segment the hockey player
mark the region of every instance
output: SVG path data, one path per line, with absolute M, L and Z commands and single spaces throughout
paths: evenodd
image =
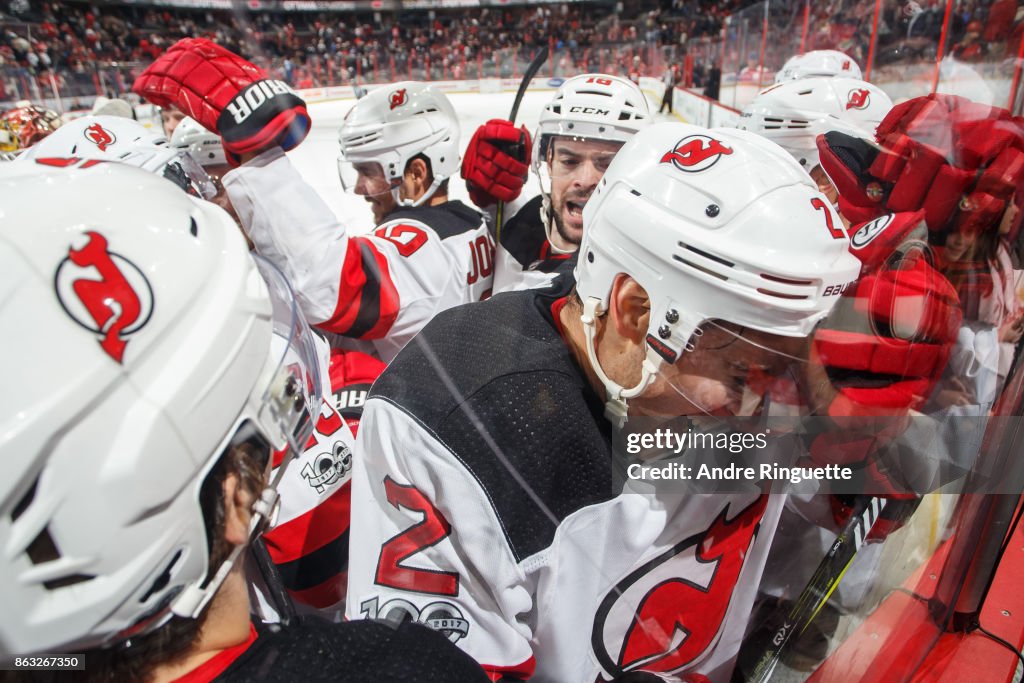
M 775 80 L 776 84 L 799 79 L 819 77 L 845 77 L 860 80 L 864 79 L 862 72 L 857 62 L 843 52 L 835 50 L 817 50 L 791 57 L 776 74 Z
M 24 153 L 19 159 L 26 162 L 59 166 L 77 160 L 109 161 L 131 165 L 156 174 L 170 181 L 188 193 L 211 200 L 216 194 L 216 185 L 188 150 L 172 147 L 162 134 L 148 129 L 137 121 L 116 116 L 90 115 L 73 120 Z
M 838 199 L 838 193 L 820 164 L 816 142 L 818 135 L 831 131 L 840 131 L 865 140 L 873 139 L 875 129 L 892 107 L 892 101 L 882 90 L 863 80 L 838 76 L 834 77 L 812 77 L 781 82 L 764 90 L 743 110 L 737 127 L 757 133 L 775 142 L 791 153 L 817 183 L 819 189 L 834 205 Z
M 611 431 L 626 417 L 751 414 L 773 378 L 792 372 L 812 330 L 836 301 L 831 293 L 855 278 L 860 264 L 848 253 L 846 235 L 827 229 L 837 218 L 804 172 L 781 149 L 747 132 L 665 123 L 648 127 L 623 145 L 585 209 L 586 228 L 576 269 L 576 289 L 563 277 L 550 287 L 507 294 L 439 315 L 377 381 L 365 408 L 353 478 L 353 514 L 366 522 L 353 530 L 347 613 L 353 618 L 399 613 L 436 625 L 497 677 L 592 683 L 644 671 L 692 680 L 728 681 L 782 500 L 753 488 L 729 495 L 614 494 Z
M 567 79 L 542 111 L 532 148 L 529 134 L 506 120 L 494 119 L 477 129 L 467 149 L 461 171 L 474 202 L 484 208 L 501 201 L 506 202 L 495 258 L 494 291 L 498 292 L 537 286 L 549 280 L 557 269 L 565 269 L 580 243 L 583 234 L 582 211 L 618 148 L 651 121 L 647 100 L 637 86 L 622 78 L 601 74 L 586 74 Z M 528 154 L 541 187 L 540 195 L 522 195 L 528 167 Z
M 252 258 L 231 219 L 215 205 L 190 197 L 147 173 L 118 164 L 81 162 L 60 168 L 34 163 L 8 164 L 0 170 L 0 197 L 5 219 L 0 227 L 4 329 L 17 329 L 2 360 L 4 378 L 21 388 L 0 398 L 1 450 L 8 474 L 0 485 L 0 541 L 5 549 L 0 564 L 0 661 L 8 669 L 24 654 L 84 652 L 85 680 L 293 681 L 298 680 L 409 681 L 484 680 L 477 667 L 442 637 L 414 625 L 336 624 L 304 619 L 273 631 L 251 621 L 242 566 L 246 549 L 274 515 L 279 476 L 267 476 L 277 461 L 288 470 L 312 432 L 321 399 L 313 340 L 279 271 Z
M 402 209 L 367 236 L 352 237 L 283 154 L 301 142 L 310 127 L 304 103 L 285 84 L 270 79 L 251 63 L 204 39 L 183 39 L 146 69 L 133 86 L 136 92 L 161 106 L 173 105 L 187 112 L 223 139 L 229 163 L 246 162 L 222 179 L 246 232 L 257 251 L 278 264 L 293 283 L 304 311 L 320 330 L 368 342 L 379 359 L 389 361 L 440 309 L 485 298 L 491 288 L 493 246 L 482 215 L 454 201 L 441 206 L 426 206 L 458 163 L 458 126 L 449 103 L 431 87 L 420 84 L 369 94 L 358 102 L 348 122 L 364 125 L 377 139 L 362 149 L 379 157 L 392 185 L 400 178 L 399 197 L 403 203 L 420 204 L 414 209 Z
M 296 602 L 329 614 L 343 605 L 348 549 L 351 451 L 328 449 L 317 454 L 315 460 L 289 473 L 295 485 L 283 489 L 284 512 L 277 525 L 263 536 L 271 559 L 276 566 L 284 586 Z M 329 355 L 328 377 L 333 407 L 355 435 L 368 389 L 385 366 L 380 360 L 357 350 L 332 348 Z M 170 145 L 201 161 L 218 192 L 211 200 L 226 210 L 237 222 L 237 216 L 219 179 L 230 170 L 219 137 L 203 128 L 192 117 L 185 117 L 174 131 Z
M 335 448 L 335 441 L 317 450 L 313 443 L 299 466 L 292 469 L 282 485 L 282 505 L 276 524 L 264 537 L 272 561 L 277 564 L 285 587 L 296 601 L 320 610 L 336 609 L 343 602 L 348 555 L 347 542 L 351 449 L 347 446 Z M 193 158 L 193 151 L 209 162 L 224 161 L 220 140 L 186 118 L 174 133 L 180 146 L 171 146 L 161 134 L 148 130 L 138 122 L 118 117 L 92 116 L 76 119 L 28 151 L 16 163 L 58 166 L 101 160 L 133 165 L 169 180 L 192 195 L 202 195 L 221 206 L 231 207 L 222 190 Z M 357 351 L 329 350 L 324 343 L 322 363 L 325 375 L 329 375 L 332 406 L 345 396 L 343 417 L 350 427 L 357 424 L 361 395 L 383 367 L 378 360 Z M 331 434 L 342 422 L 329 406 L 324 408 L 323 426 Z M 208 138 L 213 137 L 219 157 L 211 149 Z

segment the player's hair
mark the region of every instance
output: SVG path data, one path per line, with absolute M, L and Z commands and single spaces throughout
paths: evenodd
M 156 667 L 173 661 L 185 655 L 197 642 L 209 612 L 207 608 L 197 619 L 176 616 L 155 631 L 103 648 L 91 650 L 85 654 L 87 667 L 76 680 L 92 683 L 113 683 L 123 681 L 142 681 L 150 679 Z M 200 490 L 199 501 L 204 517 L 209 553 L 208 578 L 214 574 L 234 548 L 224 539 L 225 519 L 223 484 L 229 474 L 237 476 L 240 488 L 255 498 L 265 484 L 264 473 L 270 449 L 256 437 L 228 447 L 204 481 Z

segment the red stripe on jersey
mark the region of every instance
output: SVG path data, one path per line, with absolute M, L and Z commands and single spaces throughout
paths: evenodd
M 290 595 L 299 603 L 321 609 L 326 609 L 337 605 L 343 601 L 347 587 L 347 572 L 343 572 L 318 585 L 299 591 L 289 591 Z
M 184 675 L 173 680 L 172 683 L 208 683 L 214 680 L 221 674 L 256 641 L 258 635 L 254 626 L 250 623 L 250 631 L 248 637 L 243 643 L 223 650 Z
M 363 237 L 350 238 L 341 273 L 337 306 L 331 318 L 315 325 L 330 332 L 366 339 L 375 339 L 385 336 L 396 319 L 400 304 L 398 291 L 391 277 L 388 262 L 371 239 Z
M 569 298 L 567 296 L 555 300 L 551 305 L 550 309 L 553 322 L 563 340 L 568 341 L 560 318 L 560 314 L 562 310 L 568 302 Z
M 535 658 L 531 656 L 528 660 L 516 665 L 510 666 L 481 665 L 484 671 L 491 681 L 499 681 L 504 678 L 508 678 L 522 680 L 526 680 L 532 677 L 534 673 L 536 665 Z
M 573 256 L 573 253 L 551 253 L 551 245 L 549 240 L 544 240 L 540 250 L 539 259 L 541 261 L 545 261 L 549 260 L 556 261 L 566 260 Z
M 346 482 L 343 486 L 316 507 L 298 517 L 265 532 L 263 538 L 272 560 L 276 564 L 283 564 L 300 558 L 322 547 L 345 533 L 350 527 L 351 482 Z

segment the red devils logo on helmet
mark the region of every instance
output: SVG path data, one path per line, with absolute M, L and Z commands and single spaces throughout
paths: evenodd
M 686 172 L 698 172 L 706 170 L 712 166 L 724 155 L 731 155 L 734 151 L 718 140 L 702 134 L 685 137 L 670 151 L 664 154 L 660 163 L 672 163 L 678 170 Z
M 630 573 L 609 591 L 596 612 L 591 640 L 593 651 L 604 671 L 613 679 L 635 671 L 675 673 L 696 662 L 717 642 L 740 573 L 768 501 L 767 495 L 762 495 L 730 519 L 728 503 L 705 531 L 692 535 Z
M 84 134 L 85 138 L 97 146 L 100 151 L 106 151 L 107 147 L 117 141 L 113 133 L 102 127 L 98 122 L 85 129 Z
M 868 106 L 869 102 L 870 91 L 862 88 L 850 91 L 848 95 L 848 100 L 846 104 L 846 110 L 855 109 L 864 109 Z
M 389 99 L 390 109 L 392 110 L 406 103 L 407 100 L 406 89 L 402 88 L 395 91 L 390 94 Z
M 58 267 L 55 277 L 55 287 L 58 298 L 66 313 L 81 326 L 99 335 L 101 348 L 116 361 L 122 364 L 128 336 L 142 328 L 148 321 L 153 309 L 153 294 L 149 283 L 140 269 L 122 256 L 109 251 L 107 239 L 96 231 L 85 232 L 90 241 L 81 249 L 69 248 L 68 255 Z

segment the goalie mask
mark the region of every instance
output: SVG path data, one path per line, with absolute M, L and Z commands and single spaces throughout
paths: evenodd
M 110 644 L 158 627 L 173 615 L 198 617 L 244 548 L 238 545 L 221 567 L 208 567 L 210 551 L 199 495 L 202 482 L 227 449 L 243 441 L 258 445 L 267 456 L 280 449 L 285 459 L 308 440 L 319 407 L 321 383 L 311 335 L 279 271 L 251 257 L 240 233 L 222 209 L 184 194 L 153 175 L 118 164 L 83 162 L 63 169 L 29 162 L 0 166 L 0 286 L 4 329 L 21 331 L 8 340 L 2 375 L 19 390 L 0 396 L 0 447 L 7 470 L 0 487 L 0 596 L 6 615 L 0 622 L 0 659 L 37 652 L 77 651 Z M 269 483 L 253 505 L 252 527 L 254 534 L 276 508 L 275 483 Z
M 56 111 L 43 107 L 25 103 L 0 115 L 0 152 L 18 152 L 31 147 L 51 134 L 61 126 L 61 120 Z
M 556 231 L 565 243 L 578 244 L 582 230 L 582 212 L 597 182 L 622 144 L 650 123 L 650 113 L 646 98 L 637 85 L 623 78 L 601 74 L 585 74 L 566 80 L 541 112 L 532 150 L 532 166 L 540 181 L 543 200 L 542 217 L 550 242 Z
M 188 193 L 208 199 L 216 195 L 215 185 L 202 167 L 187 151 L 173 148 L 162 134 L 148 129 L 138 121 L 114 116 L 86 116 L 74 120 L 23 155 L 22 160 L 57 165 L 72 159 L 112 161 L 137 167 L 167 179 Z
M 458 173 L 460 163 L 459 148 L 459 124 L 454 108 L 443 93 L 426 83 L 407 81 L 375 89 L 359 100 L 347 114 L 339 132 L 340 155 L 338 159 L 338 169 L 343 189 L 361 196 L 371 196 L 391 191 L 396 203 L 403 206 L 418 206 L 428 202 L 445 180 Z M 420 154 L 428 161 L 433 180 L 426 192 L 417 199 L 402 198 L 398 191 L 408 162 Z
M 830 311 L 843 287 L 857 276 L 860 264 L 848 251 L 848 239 L 836 214 L 808 177 L 782 149 L 750 133 L 726 129 L 706 129 L 685 124 L 665 123 L 641 131 L 619 151 L 583 214 L 587 225 L 576 271 L 589 359 L 606 390 L 609 412 L 620 417 L 627 415 L 627 400 L 644 395 L 650 387 L 682 395 L 694 413 L 740 412 L 741 394 L 750 388 L 762 392 L 790 361 L 802 362 L 806 341 L 818 322 Z M 612 287 L 621 275 L 628 275 L 646 290 L 650 305 L 645 357 L 638 382 L 630 388 L 619 385 L 603 371 L 595 349 L 596 320 L 608 313 Z M 726 346 L 735 361 L 727 371 L 744 376 L 742 388 L 721 376 L 707 377 L 724 385 L 702 397 L 686 374 L 700 371 L 686 355 L 702 351 L 721 353 Z M 665 410 L 678 409 L 682 401 L 665 399 Z

